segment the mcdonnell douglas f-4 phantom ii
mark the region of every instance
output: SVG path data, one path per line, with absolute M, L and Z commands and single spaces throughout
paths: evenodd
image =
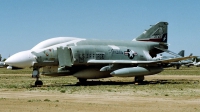
M 153 60 L 153 57 L 156 57 L 157 54 L 163 52 L 168 51 L 167 38 L 167 30 L 168 22 L 159 22 L 144 32 L 138 37 L 130 41 L 106 40 L 89 39 L 70 37 L 62 37 L 52 38 L 41 42 L 31 49 L 26 51 L 19 52 L 9 57 L 5 62 L 8 65 L 8 69 L 17 68 L 33 67 L 32 77 L 36 78 L 35 85 L 42 85 L 43 83 L 39 78 L 39 69 L 43 67 L 43 71 L 41 74 L 45 75 L 54 76 L 63 76 L 71 75 L 75 77 L 82 83 L 86 83 L 87 79 L 93 79 L 110 77 L 114 76 L 123 77 L 135 77 L 135 82 L 139 82 L 144 80 L 144 76 L 156 74 L 163 71 L 162 64 L 187 59 L 192 57 L 183 57 L 171 59 L 163 60 Z

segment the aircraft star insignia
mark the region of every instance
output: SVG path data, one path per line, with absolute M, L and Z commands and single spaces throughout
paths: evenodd
M 128 50 L 124 52 L 125 55 L 129 55 L 127 56 L 131 59 L 133 59 L 135 55 L 136 55 L 138 54 L 134 51 L 129 49 L 126 49 Z

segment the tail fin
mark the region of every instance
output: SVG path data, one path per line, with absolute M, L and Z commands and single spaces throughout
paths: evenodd
M 166 22 L 161 22 L 157 23 L 156 25 L 154 25 L 150 28 L 144 32 L 138 37 L 132 40 L 135 41 L 133 40 L 140 41 L 145 41 L 158 42 L 162 42 L 167 43 L 167 29 L 168 23 Z
M 182 50 L 177 54 L 179 55 L 183 57 L 184 57 L 184 50 Z
M 192 60 L 195 65 L 198 61 L 197 58 L 193 58 L 193 60 Z
M 0 55 L 0 62 L 2 60 L 1 53 Z

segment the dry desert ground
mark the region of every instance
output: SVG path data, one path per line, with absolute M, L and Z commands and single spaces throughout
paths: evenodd
M 31 84 L 33 84 L 35 79 L 31 79 L 30 74 L 0 74 L 0 112 L 67 112 L 132 112 L 175 112 L 200 112 L 200 75 L 159 75 L 145 76 L 145 84 L 135 84 L 132 82 L 133 78 L 123 78 L 113 77 L 99 80 L 95 80 L 91 81 L 88 85 L 77 85 L 76 83 L 77 79 L 70 77 L 51 77 L 43 76 L 42 79 L 44 83 L 44 87 L 32 87 Z

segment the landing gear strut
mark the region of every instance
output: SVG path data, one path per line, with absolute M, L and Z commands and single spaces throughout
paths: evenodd
M 144 76 L 136 76 L 134 81 L 136 82 L 134 83 L 142 83 L 144 80 Z
M 40 72 L 39 74 L 39 69 L 33 69 L 32 76 L 34 78 L 36 78 L 35 84 L 36 88 L 38 86 L 42 86 L 43 84 L 43 83 L 40 79 L 39 81 L 39 76 Z

